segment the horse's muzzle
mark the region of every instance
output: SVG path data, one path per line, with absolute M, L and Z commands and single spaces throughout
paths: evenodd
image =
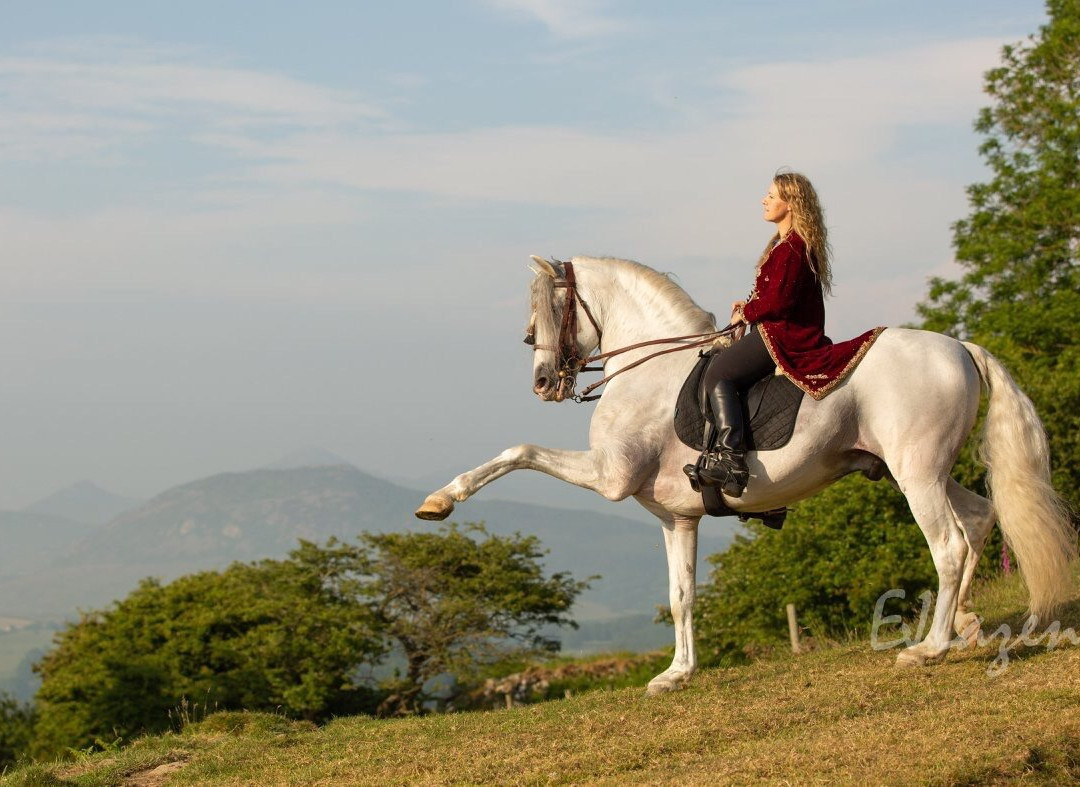
M 542 399 L 549 400 L 554 392 L 555 386 L 550 378 L 541 375 L 534 383 L 533 390 L 536 395 Z
M 541 376 L 536 379 L 533 388 L 535 394 L 544 401 L 553 401 L 560 402 L 569 397 L 574 389 L 574 377 L 569 375 L 564 377 L 553 377 Z

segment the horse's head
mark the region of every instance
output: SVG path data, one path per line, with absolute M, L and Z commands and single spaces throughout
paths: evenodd
M 578 289 L 576 278 L 566 263 L 553 263 L 533 255 L 535 276 L 530 289 L 530 318 L 524 341 L 534 347 L 533 390 L 543 401 L 561 401 L 574 395 L 577 374 L 589 353 L 600 344 L 599 330 Z

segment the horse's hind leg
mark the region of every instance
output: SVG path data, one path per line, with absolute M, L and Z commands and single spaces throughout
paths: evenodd
M 536 470 L 572 484 L 594 491 L 611 500 L 623 500 L 635 491 L 640 481 L 638 471 L 626 457 L 618 453 L 598 448 L 584 451 L 554 449 L 525 444 L 505 450 L 496 458 L 472 470 L 458 476 L 446 486 L 428 496 L 416 513 L 420 519 L 443 520 L 453 511 L 454 503 L 466 500 L 487 484 L 514 470 L 527 469 Z
M 954 620 L 954 632 L 973 646 L 977 642 L 980 625 L 979 619 L 970 606 L 971 586 L 978 563 L 995 520 L 993 507 L 989 500 L 963 487 L 950 478 L 946 490 L 950 504 L 966 540 L 968 548 L 958 598 L 957 608 Z
M 923 641 L 902 651 L 897 658 L 897 666 L 920 666 L 942 660 L 951 644 L 953 626 L 966 559 L 969 551 L 966 539 L 955 517 L 946 490 L 949 478 L 923 479 L 901 478 L 896 479 L 906 497 L 913 515 L 929 545 L 939 580 L 938 592 L 930 630 Z

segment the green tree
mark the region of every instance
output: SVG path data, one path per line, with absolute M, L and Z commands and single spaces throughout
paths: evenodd
M 1050 436 L 1056 486 L 1072 501 L 1080 501 L 1080 368 L 1080 56 L 1080 4 L 1075 0 L 1048 0 L 1048 23 L 1026 41 L 1003 48 L 1001 65 L 986 74 L 985 90 L 995 103 L 981 111 L 974 127 L 985 137 L 979 149 L 992 173 L 991 180 L 968 187 L 971 215 L 953 225 L 956 260 L 964 271 L 958 279 L 932 279 L 928 299 L 919 308 L 926 327 L 980 343 L 1000 358 L 1035 403 Z
M 0 693 L 0 771 L 16 762 L 20 757 L 28 752 L 33 735 L 35 716 L 33 708 L 29 705 L 20 703 L 4 693 Z
M 531 536 L 502 537 L 488 534 L 481 523 L 464 526 L 446 525 L 436 533 L 415 532 L 362 535 L 370 563 L 372 608 L 384 631 L 405 656 L 405 669 L 389 687 L 391 692 L 380 709 L 383 714 L 417 713 L 431 702 L 446 703 L 480 677 L 494 663 L 531 654 L 557 652 L 560 643 L 543 632 L 547 626 L 577 626 L 568 615 L 575 598 L 589 584 L 559 572 L 546 577 L 539 561 L 543 554 L 538 540 Z M 453 676 L 455 685 L 432 691 L 432 681 L 439 676 Z
M 278 710 L 307 719 L 374 709 L 373 692 L 356 681 L 357 666 L 376 661 L 384 651 L 364 595 L 356 549 L 333 545 L 324 549 L 304 542 L 287 560 L 234 565 L 221 572 L 205 572 L 183 577 L 167 585 L 146 579 L 134 592 L 104 612 L 88 613 L 57 635 L 56 645 L 36 667 L 43 680 L 37 696 L 39 715 L 34 749 L 37 755 L 53 755 L 73 746 L 78 748 L 168 728 L 170 712 L 186 698 L 225 709 Z

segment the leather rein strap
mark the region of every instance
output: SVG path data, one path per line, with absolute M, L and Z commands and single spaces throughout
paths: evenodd
M 588 367 L 589 363 L 605 360 L 627 352 L 649 346 L 682 342 L 688 343 L 652 353 L 606 376 L 583 389 L 580 396 L 572 391 L 569 398 L 580 403 L 599 399 L 600 395 L 588 395 L 594 390 L 615 377 L 661 355 L 702 347 L 712 343 L 717 337 L 733 332 L 736 327 L 733 323 L 717 331 L 651 340 L 581 358 L 578 349 L 577 335 L 578 331 L 577 307 L 579 303 L 596 332 L 599 342 L 602 338 L 602 332 L 587 303 L 578 292 L 572 263 L 568 261 L 562 263 L 564 269 L 564 279 L 555 282 L 555 287 L 567 289 L 558 347 L 533 343 L 533 350 L 547 349 L 559 353 L 559 379 L 581 372 L 604 372 L 604 366 Z

